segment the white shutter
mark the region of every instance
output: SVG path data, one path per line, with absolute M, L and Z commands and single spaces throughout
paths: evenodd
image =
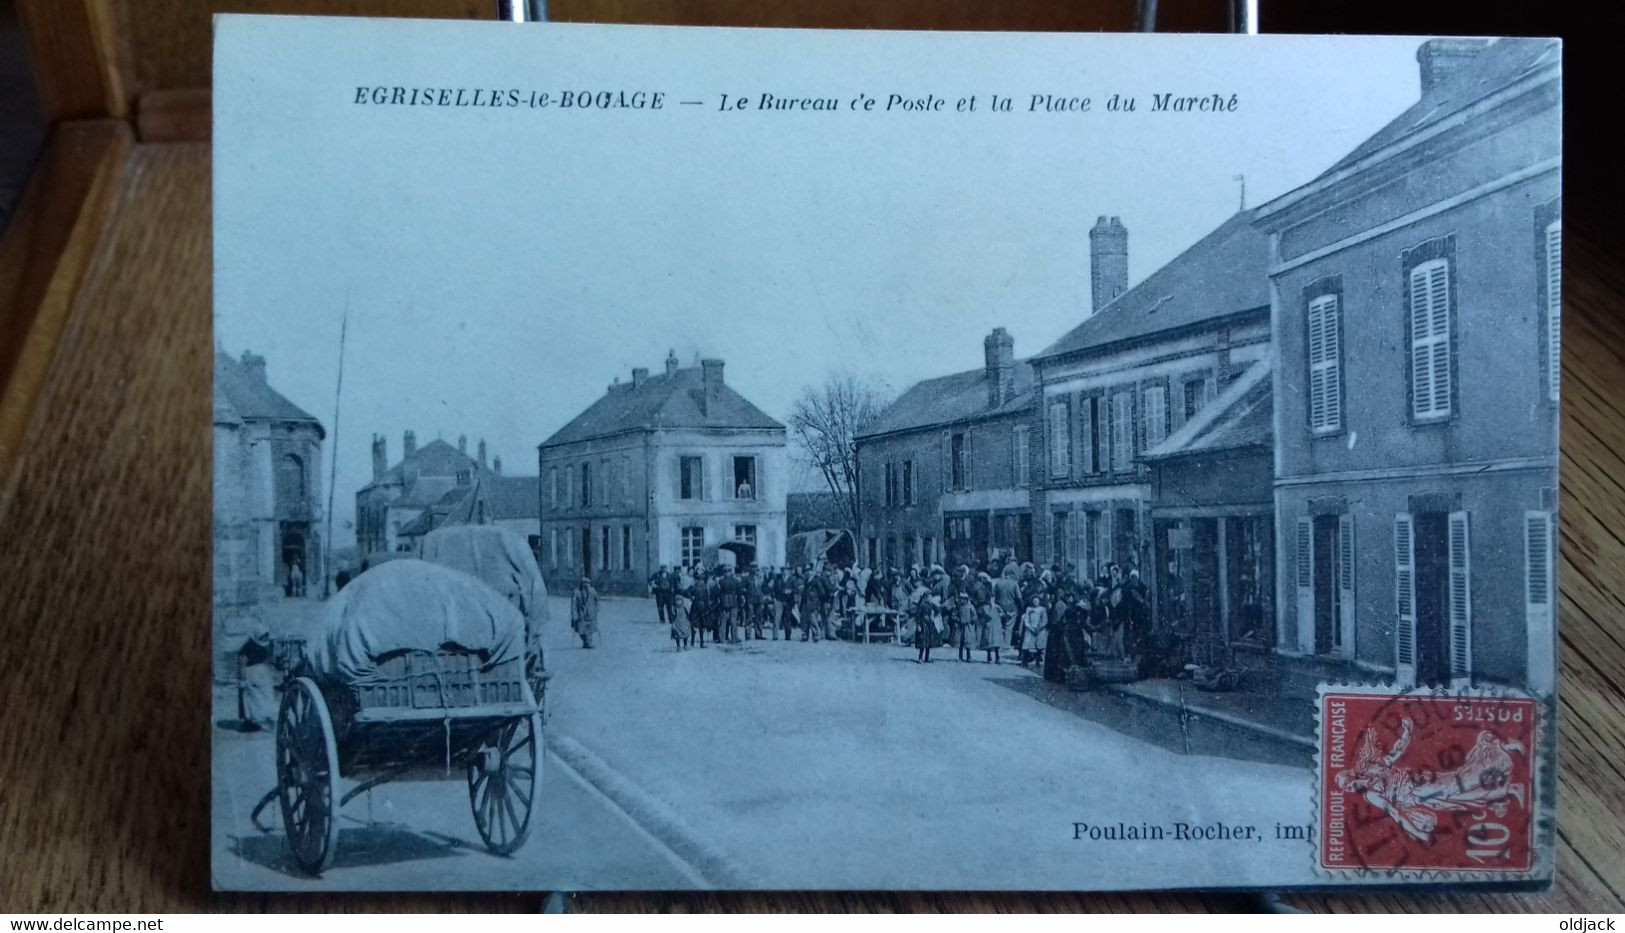
M 1338 530 L 1338 576 L 1340 616 L 1341 647 L 1346 656 L 1355 657 L 1356 619 L 1354 594 L 1355 562 L 1353 517 L 1349 514 L 1339 515 Z
M 1313 654 L 1315 650 L 1315 625 L 1313 563 L 1314 557 L 1312 520 L 1308 518 L 1299 518 L 1296 524 L 1296 539 L 1295 562 L 1297 601 L 1297 626 L 1299 650 L 1306 654 Z
M 1415 419 L 1449 416 L 1451 383 L 1449 317 L 1449 264 L 1441 258 L 1417 265 L 1410 274 L 1411 315 L 1412 412 Z
M 1113 472 L 1126 472 L 1131 464 L 1133 431 L 1132 416 L 1132 397 L 1129 393 L 1121 392 L 1112 396 L 1112 452 L 1111 459 Z
M 1051 402 L 1049 407 L 1050 463 L 1051 476 L 1065 478 L 1070 475 L 1070 449 L 1071 445 L 1068 404 L 1063 401 Z
M 942 436 L 942 466 L 943 470 L 942 481 L 942 490 L 947 491 L 953 490 L 953 458 L 951 434 L 945 432 Z
M 1546 227 L 1544 239 L 1545 257 L 1545 268 L 1547 368 L 1549 384 L 1549 397 L 1554 401 L 1558 400 L 1561 382 L 1561 327 L 1561 220 L 1554 220 Z
M 1095 472 L 1099 468 L 1094 459 L 1095 438 L 1092 414 L 1094 410 L 1094 398 L 1080 395 L 1078 407 L 1079 417 L 1079 471 L 1081 476 Z
M 1028 485 L 1029 477 L 1029 435 L 1027 427 L 1017 427 L 1012 431 L 1013 447 L 1013 485 L 1017 487 L 1024 487 Z
M 1316 432 L 1331 432 L 1340 428 L 1340 326 L 1338 311 L 1338 296 L 1324 295 L 1310 302 L 1308 318 L 1309 331 L 1310 385 L 1309 401 L 1311 429 Z
M 703 454 L 698 458 L 699 478 L 699 493 L 701 501 L 708 501 L 712 499 L 711 464 L 711 456 Z
M 1144 393 L 1145 429 L 1144 447 L 1149 449 L 1162 442 L 1167 437 L 1167 387 L 1160 385 L 1148 387 Z
M 1414 526 L 1412 516 L 1406 512 L 1395 515 L 1394 536 L 1396 617 L 1395 648 L 1396 678 L 1399 685 L 1405 687 L 1414 686 L 1416 679 L 1416 619 L 1414 541 Z
M 964 434 L 962 453 L 964 464 L 962 468 L 964 487 L 967 491 L 975 488 L 972 469 L 974 462 L 972 450 L 973 433 L 968 427 Z
M 1468 512 L 1451 512 L 1448 519 L 1449 557 L 1449 610 L 1450 677 L 1452 687 L 1469 685 L 1471 677 L 1471 551 L 1470 546 Z
M 1527 662 L 1528 686 L 1537 695 L 1549 695 L 1555 683 L 1555 608 L 1556 596 L 1554 584 L 1555 555 L 1553 517 L 1549 511 L 1527 511 L 1525 515 L 1525 567 Z

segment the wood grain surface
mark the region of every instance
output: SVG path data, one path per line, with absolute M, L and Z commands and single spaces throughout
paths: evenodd
M 0 320 L 8 316 L 26 269 L 37 309 L 54 300 L 56 339 L 11 348 L 34 375 L 26 406 L 16 392 L 0 398 L 0 415 L 10 409 L 21 441 L 11 465 L 0 464 L 0 834 L 7 857 L 0 874 L 0 909 L 26 911 L 367 910 L 537 910 L 543 895 L 247 895 L 211 893 L 208 873 L 210 616 L 210 242 L 208 146 L 206 142 L 134 143 L 125 124 L 58 126 L 51 161 L 73 184 L 39 183 L 52 199 L 32 206 L 37 225 L 0 241 Z M 1625 605 L 1625 240 L 1606 200 L 1588 214 L 1584 197 L 1571 197 L 1565 239 L 1558 879 L 1549 892 L 1489 895 L 1440 891 L 1288 896 L 1285 902 L 1309 910 L 1621 911 L 1625 906 L 1620 814 L 1625 813 Z M 1237 894 L 922 894 L 872 893 L 582 895 L 575 909 L 611 911 L 1189 911 L 1250 909 L 1256 901 Z M 925 3 L 893 5 L 883 14 L 850 0 L 819 7 L 770 0 L 717 13 L 727 3 L 667 0 L 655 16 L 633 0 L 554 0 L 558 18 L 727 22 L 726 14 L 778 25 L 933 25 L 1042 28 L 1080 14 L 1065 4 L 1016 24 L 985 11 L 1002 5 L 945 0 L 961 17 L 949 20 Z M 134 72 L 145 89 L 198 86 L 207 81 L 207 11 L 218 8 L 268 8 L 269 4 L 166 0 L 107 0 L 123 10 L 127 41 L 141 50 Z M 303 7 L 399 13 L 415 3 L 431 15 L 489 15 L 475 0 L 312 0 Z M 156 138 L 195 139 L 197 99 L 181 96 L 146 107 Z M 134 24 L 136 7 L 168 25 Z

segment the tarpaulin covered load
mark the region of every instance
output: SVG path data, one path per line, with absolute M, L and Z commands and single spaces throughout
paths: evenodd
M 410 559 L 393 561 L 361 574 L 328 602 L 322 633 L 306 645 L 305 657 L 317 677 L 354 685 L 378 679 L 378 660 L 406 649 L 434 652 L 446 647 L 485 654 L 489 665 L 522 657 L 526 624 L 519 611 L 499 593 L 468 574 L 425 561 Z
M 424 560 L 465 572 L 495 589 L 517 607 L 529 622 L 534 637 L 538 637 L 541 626 L 548 619 L 548 604 L 546 588 L 532 552 L 524 539 L 510 530 L 492 525 L 449 525 L 431 532 L 423 537 L 421 555 Z

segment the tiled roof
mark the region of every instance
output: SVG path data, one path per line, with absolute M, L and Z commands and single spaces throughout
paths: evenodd
M 545 441 L 542 446 L 553 446 L 621 433 L 629 430 L 667 428 L 713 428 L 784 429 L 784 425 L 770 417 L 725 383 L 720 387 L 719 398 L 708 409 L 703 404 L 702 369 L 693 367 L 649 375 L 641 384 L 623 383 L 612 389 Z
M 540 518 L 540 493 L 539 476 L 504 476 L 486 473 L 479 478 L 472 487 L 461 488 L 448 494 L 451 506 L 446 519 L 446 524 L 474 524 L 477 518 L 476 505 L 480 500 L 485 502 L 485 519 L 489 521 Z
M 1252 211 L 1240 211 L 1148 277 L 1085 320 L 1033 359 L 1037 361 L 1188 326 L 1268 305 L 1268 235 L 1252 225 Z
M 913 385 L 871 422 L 858 432 L 858 437 L 867 437 L 944 425 L 976 418 L 1008 414 L 1030 407 L 1033 401 L 1034 372 L 1027 361 L 1016 361 L 1014 368 L 1014 393 L 996 409 L 988 407 L 987 373 L 985 368 L 924 380 Z
M 791 535 L 822 529 L 841 528 L 847 524 L 840 501 L 835 494 L 827 492 L 789 493 L 786 498 L 787 533 Z
M 416 449 L 410 457 L 406 457 L 387 470 L 381 479 L 369 481 L 363 490 L 382 484 L 403 484 L 407 466 L 412 465 L 417 476 L 455 476 L 459 471 L 476 469 L 475 459 L 442 439 L 437 439 Z M 427 502 L 401 502 L 402 505 L 427 505 Z
M 1522 38 L 1502 38 L 1494 41 L 1456 74 L 1422 97 L 1413 105 L 1338 161 L 1325 175 L 1342 169 L 1412 133 L 1419 132 L 1524 77 L 1546 67 L 1558 64 L 1561 56 L 1561 46 L 1553 40 Z
M 268 420 L 305 422 L 315 426 L 320 437 L 325 437 L 325 431 L 315 417 L 304 411 L 274 389 L 250 368 L 224 352 L 217 350 L 214 359 L 214 387 L 217 415 L 220 408 L 218 403 L 222 398 L 237 417 L 245 420 L 264 419 Z
M 1144 453 L 1141 458 L 1149 461 L 1201 453 L 1250 447 L 1272 448 L 1273 444 L 1273 401 L 1269 364 L 1264 360 L 1255 363 L 1189 421 L 1159 444 Z
M 488 517 L 493 520 L 539 518 L 541 513 L 540 502 L 540 478 L 536 476 L 492 476 L 482 480 L 482 488 L 487 496 Z

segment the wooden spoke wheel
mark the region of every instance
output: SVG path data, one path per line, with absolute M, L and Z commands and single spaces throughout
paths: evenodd
M 293 857 L 301 870 L 318 875 L 331 866 L 338 843 L 338 761 L 334 731 L 328 707 L 317 685 L 308 678 L 299 678 L 287 686 L 278 715 L 276 741 L 278 793 L 286 836 Z
M 532 814 L 541 782 L 541 714 L 534 713 L 508 720 L 499 725 L 473 755 L 468 766 L 468 779 L 470 802 L 477 829 L 488 848 L 497 855 L 509 856 L 524 844 L 530 828 Z

